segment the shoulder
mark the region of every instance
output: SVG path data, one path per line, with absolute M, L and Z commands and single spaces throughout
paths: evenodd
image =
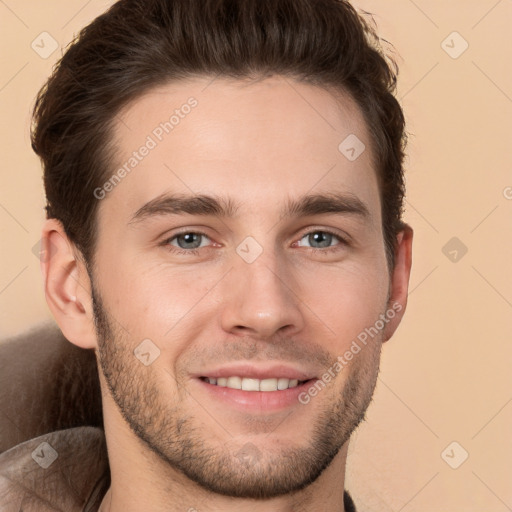
M 83 512 L 96 510 L 93 505 L 100 502 L 110 483 L 110 476 L 105 438 L 103 430 L 95 427 L 78 427 L 52 432 L 27 441 L 13 447 L 0 455 L 0 512 L 56 511 Z

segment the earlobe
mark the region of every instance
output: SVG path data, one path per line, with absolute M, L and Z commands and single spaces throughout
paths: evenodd
M 42 233 L 40 262 L 46 300 L 51 311 L 64 336 L 71 342 L 79 347 L 88 349 L 96 347 L 96 340 L 92 310 L 92 305 L 90 281 L 84 265 L 66 234 L 61 223 L 55 219 L 49 219 L 44 222 Z
M 388 303 L 388 309 L 393 311 L 394 315 L 385 328 L 383 341 L 389 340 L 398 327 L 405 312 L 407 301 L 410 275 L 412 264 L 412 250 L 413 230 L 407 223 L 402 230 L 397 235 L 397 244 L 395 254 L 395 265 L 391 274 L 390 293 L 390 297 Z

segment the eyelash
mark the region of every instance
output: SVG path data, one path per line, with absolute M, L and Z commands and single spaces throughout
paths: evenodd
M 177 233 L 163 241 L 162 245 L 166 247 L 171 252 L 180 255 L 199 255 L 200 248 L 192 249 L 181 249 L 170 244 L 171 241 L 184 234 L 194 234 L 209 238 L 207 234 L 199 231 L 182 231 L 184 232 Z M 300 240 L 309 235 L 316 233 L 323 233 L 331 235 L 338 239 L 339 243 L 333 246 L 326 248 L 308 248 L 315 251 L 319 251 L 324 254 L 329 254 L 337 251 L 341 249 L 341 246 L 349 246 L 348 242 L 338 234 L 327 229 L 315 229 L 302 234 Z

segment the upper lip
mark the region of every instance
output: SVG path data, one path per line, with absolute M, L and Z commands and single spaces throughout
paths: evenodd
M 296 368 L 283 364 L 267 364 L 264 366 L 257 366 L 253 364 L 242 363 L 238 364 L 228 365 L 205 370 L 195 375 L 196 377 L 225 378 L 236 376 L 243 378 L 251 378 L 260 380 L 272 378 L 282 378 L 295 379 L 303 381 L 316 378 L 313 372 Z

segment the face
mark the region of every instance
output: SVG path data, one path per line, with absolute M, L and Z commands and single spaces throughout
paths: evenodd
M 299 490 L 315 480 L 334 459 L 364 415 L 376 382 L 381 344 L 389 327 L 388 319 L 390 282 L 385 253 L 377 176 L 372 164 L 369 135 L 358 109 L 348 97 L 276 77 L 253 83 L 199 78 L 162 87 L 133 102 L 119 115 L 115 130 L 117 170 L 126 167 L 99 193 L 98 241 L 92 285 L 98 344 L 97 356 L 110 402 L 124 419 L 126 430 L 169 467 L 211 491 L 237 497 L 268 498 Z M 367 147 L 356 160 L 346 158 L 338 146 L 352 133 Z

